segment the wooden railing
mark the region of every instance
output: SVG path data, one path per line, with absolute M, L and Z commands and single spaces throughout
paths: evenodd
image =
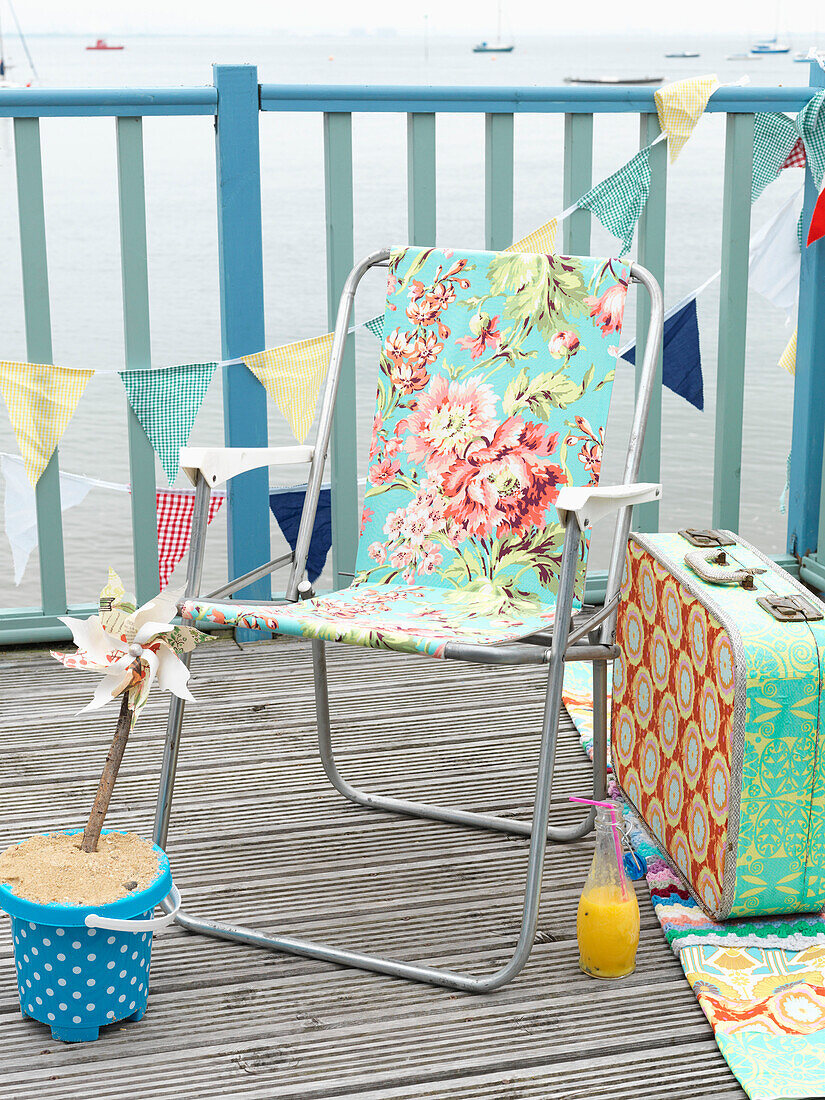
M 116 120 L 126 369 L 150 366 L 148 284 L 142 117 L 162 115 L 214 115 L 216 119 L 217 205 L 223 358 L 233 358 L 264 347 L 264 327 L 259 112 L 306 112 L 323 114 L 328 308 L 331 327 L 340 290 L 354 259 L 353 113 L 395 112 L 407 115 L 408 232 L 412 244 L 433 241 L 436 221 L 436 118 L 441 112 L 485 115 L 485 242 L 488 249 L 505 249 L 513 240 L 514 114 L 527 112 L 565 115 L 563 193 L 565 207 L 592 185 L 594 114 L 638 114 L 640 148 L 660 133 L 652 90 L 627 88 L 381 87 L 259 85 L 254 66 L 215 66 L 212 88 L 135 90 L 5 90 L 0 98 L 0 117 L 13 117 L 27 354 L 29 361 L 52 362 L 52 350 L 39 125 L 40 117 L 109 116 Z M 727 114 L 713 492 L 713 524 L 737 529 L 739 522 L 754 112 L 799 110 L 825 81 L 825 72 L 812 64 L 811 87 L 724 87 L 715 92 L 706 109 Z M 825 506 L 820 508 L 825 425 L 825 245 L 821 242 L 803 251 L 789 505 L 788 548 L 806 581 L 825 588 Z M 67 612 L 57 453 L 36 486 L 42 607 L 28 610 L 0 609 L 0 643 L 66 636 L 56 617 Z M 333 560 L 336 577 L 352 571 L 358 530 L 354 351 L 350 351 L 343 374 L 331 452 L 333 496 Z M 142 428 L 130 409 L 128 438 L 137 598 L 145 601 L 157 591 L 158 563 L 154 536 L 155 456 Z M 233 480 L 228 493 L 228 562 L 231 575 L 243 573 L 269 558 L 268 479 L 263 469 Z M 225 439 L 231 445 L 261 446 L 267 443 L 266 392 L 250 372 L 225 367 L 223 380 Z M 652 189 L 638 229 L 636 257 L 664 283 L 667 167 L 666 145 L 651 149 Z M 661 367 L 640 471 L 643 480 L 659 479 L 661 440 Z M 566 253 L 589 254 L 590 214 L 582 209 L 565 221 L 562 244 Z M 657 504 L 639 508 L 635 525 L 648 531 L 658 527 Z M 258 582 L 245 593 L 252 598 L 269 598 L 268 582 Z M 808 172 L 804 207 L 809 217 L 816 195 Z M 645 302 L 641 302 L 636 328 L 646 331 Z M 598 599 L 598 577 L 588 595 Z

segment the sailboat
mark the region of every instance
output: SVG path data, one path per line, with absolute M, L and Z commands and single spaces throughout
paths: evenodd
M 515 44 L 511 42 L 507 44 L 502 42 L 501 25 L 502 27 L 502 7 L 501 0 L 499 0 L 497 10 L 497 35 L 494 43 L 490 43 L 483 41 L 473 47 L 473 53 L 509 53 L 513 51 Z
M 776 34 L 770 38 L 755 44 L 751 48 L 751 53 L 755 55 L 774 54 L 786 54 L 790 52 L 790 46 L 779 42 Z
M 14 67 L 5 60 L 5 48 L 2 30 L 2 24 L 0 24 L 0 89 L 20 87 L 20 84 L 7 79 L 7 69 Z M 26 86 L 30 86 L 33 80 L 37 80 L 37 73 L 17 16 L 12 0 L 7 1 L 23 48 L 31 71 L 32 79 L 28 81 Z

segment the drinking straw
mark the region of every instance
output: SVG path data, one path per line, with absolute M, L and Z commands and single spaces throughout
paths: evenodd
M 617 809 L 615 803 L 607 801 L 600 801 L 573 796 L 568 798 L 572 802 L 608 809 L 611 817 L 611 826 L 613 834 L 615 850 L 623 899 L 627 898 L 627 892 L 624 875 L 622 873 L 622 859 L 617 816 Z

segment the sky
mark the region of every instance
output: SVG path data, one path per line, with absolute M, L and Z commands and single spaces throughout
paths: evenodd
M 495 24 L 496 0 L 422 0 L 402 6 L 397 0 L 315 0 L 303 6 L 281 0 L 235 0 L 231 5 L 215 0 L 54 0 L 16 0 L 25 33 L 189 34 L 332 33 L 393 31 L 406 34 L 423 33 L 426 18 L 430 34 L 474 34 Z M 664 3 L 659 0 L 588 0 L 587 5 L 551 3 L 547 0 L 503 0 L 505 30 L 521 35 L 566 32 L 684 32 L 696 35 L 732 32 L 749 34 L 786 33 L 825 29 L 822 0 L 794 0 L 789 4 L 772 0 L 691 0 L 690 4 Z M 0 12 L 7 30 L 12 29 L 7 0 L 0 0 Z

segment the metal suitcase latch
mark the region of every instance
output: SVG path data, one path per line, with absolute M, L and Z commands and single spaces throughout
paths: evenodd
M 805 622 L 822 620 L 825 616 L 815 605 L 800 595 L 779 595 L 773 594 L 757 598 L 755 602 L 780 622 Z
M 678 534 L 694 546 L 705 548 L 709 547 L 735 545 L 735 540 L 714 529 L 689 529 L 680 530 Z

